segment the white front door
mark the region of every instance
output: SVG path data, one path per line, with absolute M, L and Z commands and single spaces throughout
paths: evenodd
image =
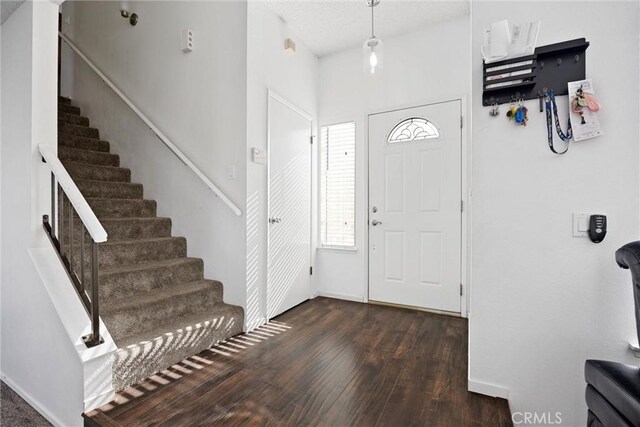
M 312 119 L 287 101 L 270 92 L 268 103 L 269 148 L 268 213 L 267 294 L 267 315 L 269 319 L 297 305 L 311 297 L 310 267 L 311 263 L 311 151 Z
M 436 104 L 370 115 L 369 126 L 369 300 L 460 313 L 461 250 L 461 102 L 456 100 Z

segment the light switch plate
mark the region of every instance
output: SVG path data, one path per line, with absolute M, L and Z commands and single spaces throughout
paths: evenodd
M 193 37 L 194 39 L 193 32 L 193 31 L 189 29 L 186 29 L 182 31 L 181 36 L 181 48 L 184 53 L 192 52 L 194 48 Z
M 589 219 L 592 214 L 586 213 L 573 213 L 573 237 L 588 237 Z
M 263 150 L 256 147 L 252 147 L 251 152 L 252 161 L 257 164 L 266 164 L 266 152 Z

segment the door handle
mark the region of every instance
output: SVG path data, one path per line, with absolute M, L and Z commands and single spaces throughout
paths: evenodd
M 282 220 L 282 218 L 280 217 L 270 217 L 268 221 L 271 224 L 279 224 Z
M 382 224 L 382 222 L 377 220 L 373 220 L 372 222 L 372 226 L 377 226 Z

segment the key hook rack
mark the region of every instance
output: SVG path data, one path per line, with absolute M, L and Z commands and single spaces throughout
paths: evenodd
M 483 65 L 483 94 L 482 101 L 484 106 L 514 102 L 541 98 L 547 90 L 552 90 L 556 96 L 567 95 L 567 82 L 585 79 L 586 53 L 589 43 L 585 38 L 581 38 L 536 48 L 533 55 L 505 60 Z

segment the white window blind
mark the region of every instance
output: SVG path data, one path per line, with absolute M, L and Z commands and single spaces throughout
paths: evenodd
M 321 239 L 322 245 L 329 246 L 355 247 L 355 122 L 345 123 L 321 127 L 320 179 Z

